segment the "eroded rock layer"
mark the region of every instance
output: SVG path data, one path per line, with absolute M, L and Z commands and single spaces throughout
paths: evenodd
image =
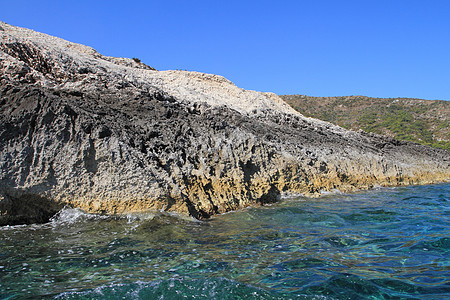
M 428 183 L 449 180 L 449 152 L 361 132 L 351 132 L 325 122 L 305 117 L 293 110 L 274 94 L 242 90 L 221 76 L 182 71 L 157 71 L 137 61 L 103 56 L 91 48 L 0 22 L 0 167 L 0 224 L 44 222 L 65 205 L 81 208 L 89 212 L 114 214 L 155 209 L 176 212 L 202 218 L 255 204 L 276 202 L 284 191 L 311 196 L 336 189 L 346 192 L 381 185 Z

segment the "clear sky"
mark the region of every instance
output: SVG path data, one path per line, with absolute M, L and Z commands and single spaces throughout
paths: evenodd
M 29 28 L 93 47 L 104 55 L 140 58 L 143 62 L 160 70 L 173 69 L 183 69 L 223 75 L 242 88 L 284 94 L 304 94 L 314 96 L 365 95 L 375 97 L 409 97 L 450 100 L 450 0 L 301 0 L 255 1 L 235 0 L 217 1 L 211 0 L 101 1 L 0 0 L 0 20 L 13 25 Z

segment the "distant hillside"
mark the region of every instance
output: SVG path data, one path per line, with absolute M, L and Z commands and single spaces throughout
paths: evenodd
M 406 140 L 438 148 L 450 150 L 450 101 L 435 100 L 434 101 L 408 98 L 373 98 L 362 96 L 328 97 L 314 97 L 302 95 L 281 95 L 283 99 L 294 108 L 306 116 L 325 120 L 351 130 L 362 130 L 390 136 L 400 140 Z

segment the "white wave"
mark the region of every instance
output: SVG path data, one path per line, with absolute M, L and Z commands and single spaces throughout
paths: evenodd
M 94 220 L 107 218 L 107 216 L 103 216 L 95 214 L 90 214 L 81 209 L 77 208 L 73 208 L 65 207 L 60 211 L 55 215 L 55 216 L 50 219 L 51 224 L 53 225 L 72 224 L 83 221 L 90 220 Z
M 337 189 L 334 189 L 330 191 L 322 190 L 320 190 L 320 194 L 325 196 L 326 195 L 341 195 L 345 194 L 341 191 Z
M 127 219 L 128 223 L 133 223 L 137 221 L 149 221 L 154 219 L 156 215 L 156 213 L 154 212 L 136 212 L 132 213 L 129 213 L 122 216 Z

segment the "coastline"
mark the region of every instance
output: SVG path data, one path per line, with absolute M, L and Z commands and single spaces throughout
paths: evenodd
M 106 57 L 91 48 L 25 29 L 1 23 L 0 65 L 1 69 L 0 92 L 0 154 L 2 166 L 0 176 L 0 213 L 3 225 L 9 222 L 45 222 L 66 205 L 95 213 L 114 214 L 152 209 L 178 212 L 199 219 L 253 205 L 263 205 L 278 201 L 282 193 L 288 191 L 314 197 L 325 191 L 339 190 L 349 192 L 378 185 L 400 185 L 450 180 L 449 152 L 364 132 L 349 131 L 330 123 L 302 116 L 274 94 L 243 90 L 221 76 L 184 71 L 157 71 L 130 59 Z

